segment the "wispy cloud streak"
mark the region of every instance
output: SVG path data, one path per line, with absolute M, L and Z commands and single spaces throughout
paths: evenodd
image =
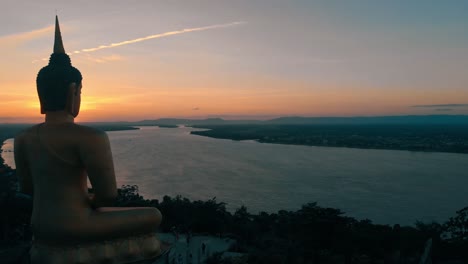
M 147 36 L 130 40 L 123 41 L 106 45 L 101 45 L 97 47 L 89 48 L 78 50 L 72 51 L 69 55 L 85 53 L 94 52 L 99 50 L 113 48 L 122 46 L 136 43 L 149 40 L 154 39 L 166 37 L 193 32 L 231 27 L 248 23 L 244 21 L 238 21 L 224 24 L 220 24 L 202 27 L 185 29 L 157 34 Z M 49 58 L 43 58 L 42 61 L 47 61 Z M 35 60 L 31 63 L 35 63 L 41 60 Z
M 74 54 L 85 52 L 92 52 L 104 49 L 114 48 L 117 47 L 136 43 L 153 39 L 166 37 L 176 35 L 192 32 L 209 30 L 212 29 L 231 27 L 243 24 L 247 22 L 233 22 L 231 23 L 207 26 L 203 27 L 185 29 L 176 31 L 172 31 L 148 36 L 135 39 L 129 40 L 124 41 L 107 45 L 102 45 L 97 47 L 84 49 L 71 52 Z
M 37 38 L 45 36 L 49 34 L 54 31 L 54 27 L 55 26 L 51 25 L 46 27 L 27 32 L 20 33 L 9 35 L 4 36 L 0 36 L 0 44 L 4 43 L 5 42 L 17 44 L 21 42 L 29 41 L 34 39 Z

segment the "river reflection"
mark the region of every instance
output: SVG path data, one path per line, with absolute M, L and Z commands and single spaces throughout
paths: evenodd
M 368 218 L 378 223 L 389 223 L 412 224 L 417 220 L 429 221 L 433 220 L 444 221 L 467 205 L 468 193 L 465 189 L 468 182 L 465 171 L 468 160 L 468 154 L 432 153 L 386 150 L 369 150 L 283 145 L 214 139 L 190 134 L 191 128 L 169 128 L 143 127 L 139 130 L 108 132 L 113 152 L 118 184 L 137 184 L 143 197 L 161 199 L 163 195 L 175 196 L 179 194 L 190 199 L 209 199 L 216 197 L 218 201 L 226 202 L 230 211 L 245 204 L 250 212 L 266 211 L 275 212 L 280 209 L 297 210 L 304 203 L 317 201 L 319 205 L 338 208 L 359 219 Z M 13 153 L 5 151 L 2 155 L 8 164 L 13 164 Z M 4 151 L 12 149 L 12 140 L 7 140 L 3 147 Z

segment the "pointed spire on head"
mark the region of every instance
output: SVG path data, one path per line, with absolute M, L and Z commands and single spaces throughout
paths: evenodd
M 65 50 L 63 44 L 62 38 L 59 25 L 58 17 L 56 14 L 55 29 L 55 37 L 53 53 L 60 53 L 65 54 Z
M 79 70 L 72 66 L 70 58 L 65 52 L 62 40 L 58 18 L 56 15 L 54 50 L 50 57 L 48 65 L 42 68 L 38 73 L 36 80 L 36 84 L 41 106 L 41 113 L 45 113 L 48 111 L 56 111 L 63 110 L 66 104 L 70 83 L 80 84 L 82 80 L 82 76 Z

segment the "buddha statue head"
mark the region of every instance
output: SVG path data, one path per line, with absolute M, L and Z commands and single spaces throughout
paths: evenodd
M 48 65 L 42 68 L 38 73 L 36 81 L 41 110 L 41 114 L 46 114 L 46 112 L 65 111 L 74 117 L 78 116 L 81 100 L 81 86 L 82 76 L 79 70 L 72 66 L 70 58 L 65 52 L 61 35 L 58 19 L 56 15 L 55 28 L 55 39 L 53 52 L 50 57 Z

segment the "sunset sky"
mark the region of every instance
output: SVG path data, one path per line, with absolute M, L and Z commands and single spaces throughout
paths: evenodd
M 82 109 L 77 121 L 133 121 L 166 117 L 202 118 L 211 117 L 264 119 L 282 116 L 369 116 L 419 114 L 468 114 L 468 0 L 435 1 L 427 0 L 317 0 L 173 0 L 51 1 L 2 0 L 0 12 L 0 122 L 37 122 L 45 118 L 40 113 L 35 81 L 38 70 L 47 64 L 53 45 L 53 26 L 56 9 L 59 16 L 65 49 L 71 55 L 72 63 L 83 73 Z

